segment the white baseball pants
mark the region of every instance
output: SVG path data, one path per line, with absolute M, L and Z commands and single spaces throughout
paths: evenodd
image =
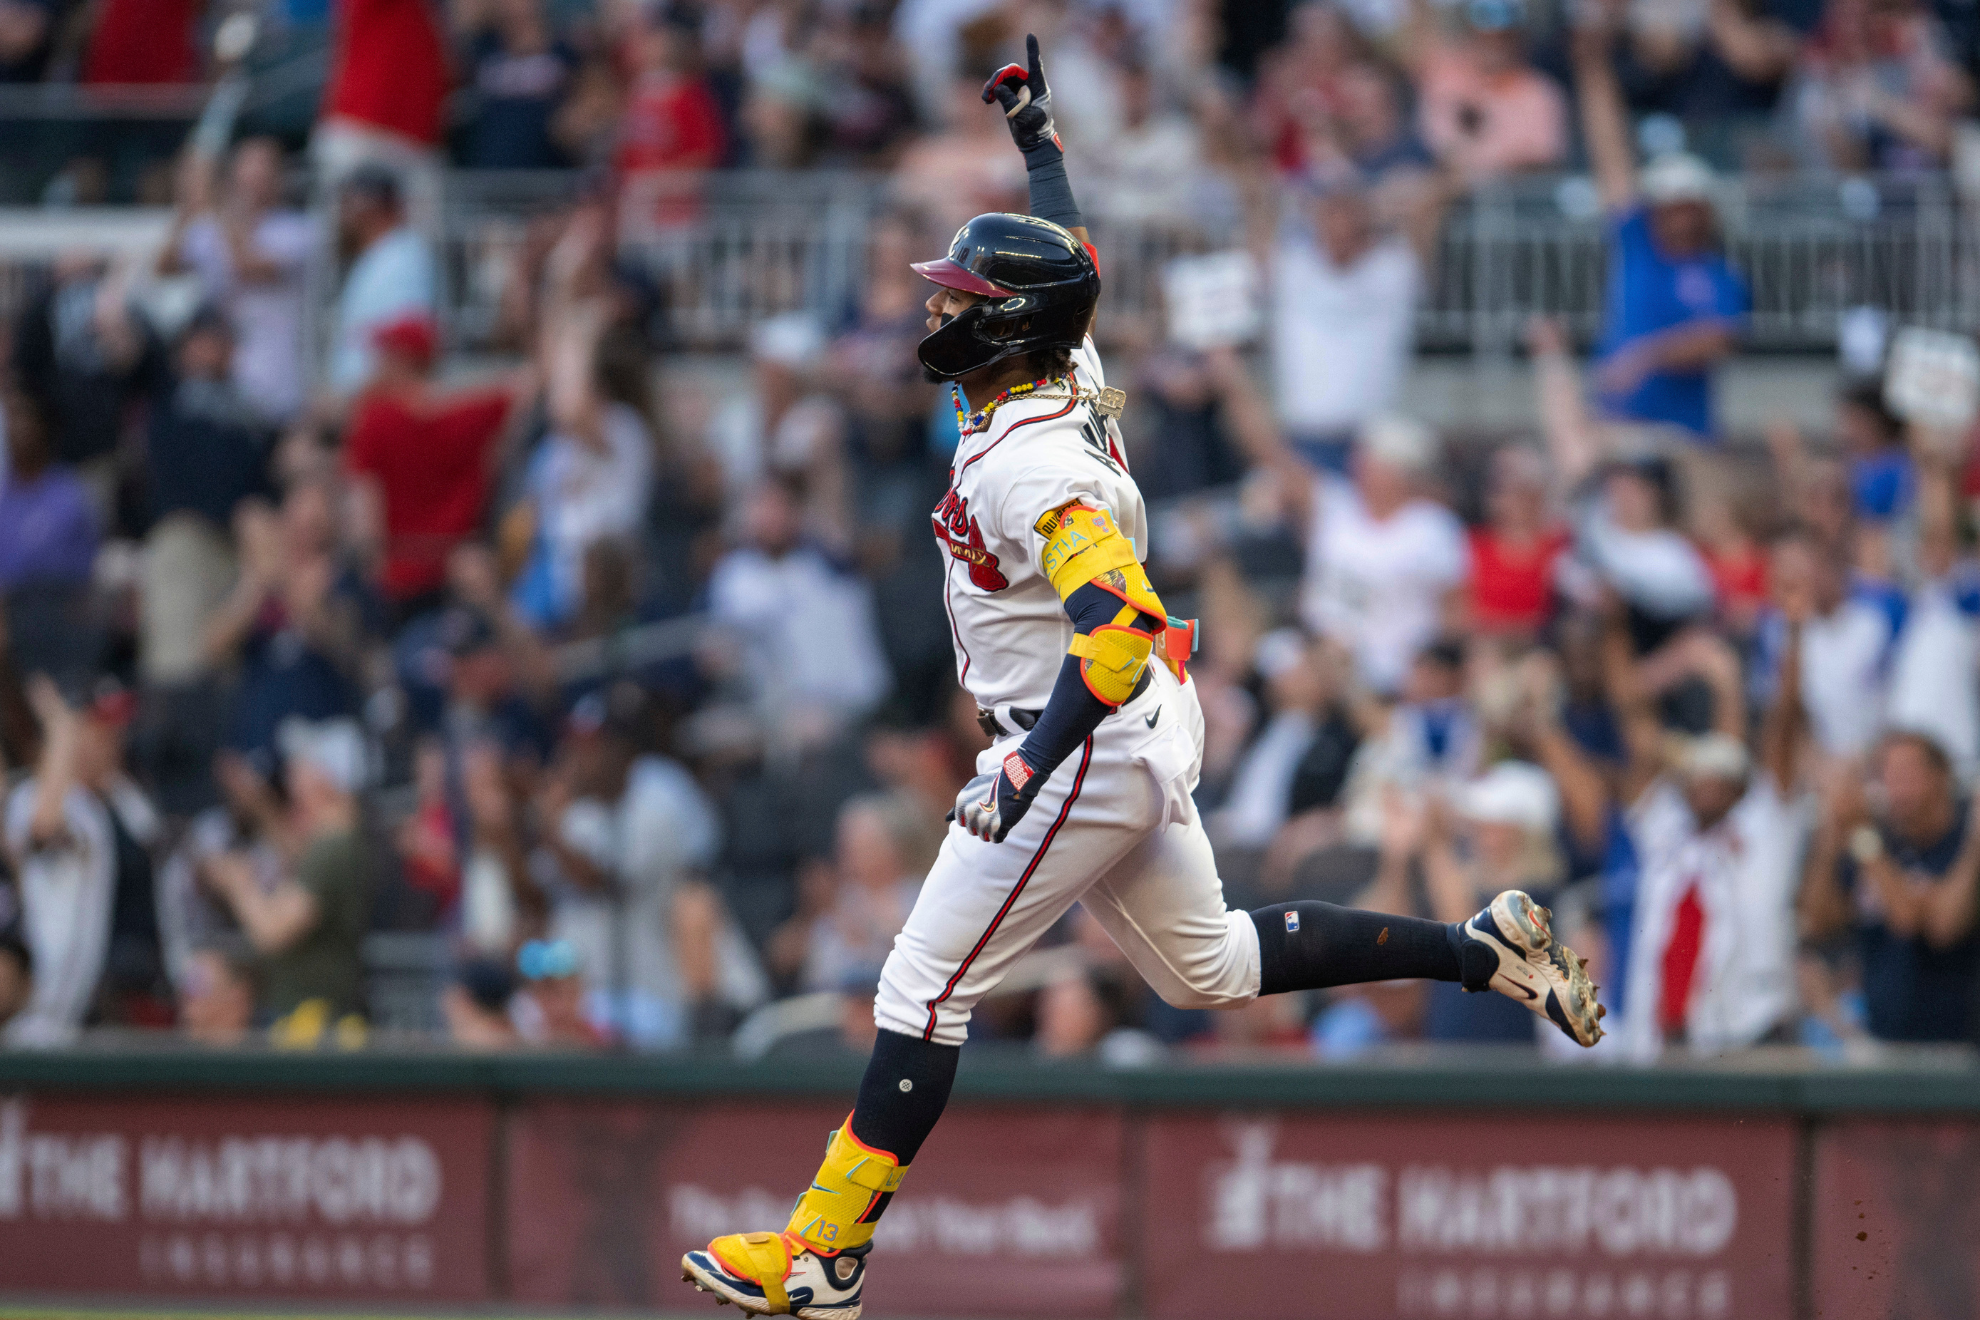
M 880 1028 L 948 1045 L 963 1044 L 973 1007 L 1076 901 L 1082 901 L 1162 999 L 1181 1008 L 1240 1006 L 1256 996 L 1260 986 L 1260 943 L 1248 912 L 1226 909 L 1211 847 L 1190 796 L 1202 764 L 1203 720 L 1196 694 L 1158 664 L 1148 689 L 1110 717 L 1049 779 L 1028 812 L 1001 844 L 986 844 L 953 825 L 883 969 L 874 1015 Z M 1016 733 L 996 743 L 978 759 L 978 773 L 990 773 L 1023 738 Z

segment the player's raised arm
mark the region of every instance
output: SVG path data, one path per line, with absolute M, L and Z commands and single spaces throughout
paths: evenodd
M 1626 212 L 1637 203 L 1638 179 L 1627 111 L 1615 70 L 1611 62 L 1614 34 L 1605 20 L 1593 17 L 1573 35 L 1571 46 L 1575 86 L 1581 106 L 1584 138 L 1604 209 L 1614 215 Z
M 1064 164 L 1064 153 L 1052 116 L 1051 101 L 1036 36 L 1026 35 L 1028 68 L 1009 63 L 989 80 L 981 92 L 984 103 L 1001 105 L 1014 141 L 1026 160 L 1031 215 L 1065 226 L 1083 245 L 1091 242 L 1072 192 Z

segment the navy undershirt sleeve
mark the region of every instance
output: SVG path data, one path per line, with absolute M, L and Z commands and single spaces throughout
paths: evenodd
M 1079 657 L 1066 655 L 1045 709 L 1018 751 L 1025 761 L 1042 776 L 1051 774 L 1096 728 L 1113 709 L 1094 696 L 1081 674 Z M 1086 634 L 1112 620 L 1121 610 L 1120 598 L 1090 583 L 1073 592 L 1066 600 L 1066 609 L 1078 634 Z M 1155 622 L 1144 613 L 1138 616 L 1139 627 L 1148 628 Z
M 1081 745 L 1110 711 L 1088 688 L 1081 674 L 1078 657 L 1067 655 L 1064 660 L 1047 705 L 1017 752 L 1039 775 L 1047 775 Z
M 1060 147 L 1048 139 L 1025 153 L 1028 176 L 1030 212 L 1034 217 L 1051 221 L 1069 229 L 1082 227 L 1084 222 L 1073 195 Z

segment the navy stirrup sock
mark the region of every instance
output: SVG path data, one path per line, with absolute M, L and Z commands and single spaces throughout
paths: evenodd
M 943 1112 L 953 1084 L 961 1047 L 937 1044 L 883 1029 L 879 1032 L 869 1064 L 861 1082 L 852 1121 L 854 1135 L 867 1146 L 891 1154 L 903 1168 L 910 1164 Z
M 1471 983 L 1479 970 L 1489 979 L 1491 968 L 1463 966 L 1479 959 L 1464 956 L 1472 949 L 1496 966 L 1492 951 L 1462 937 L 1460 927 L 1442 922 L 1353 909 L 1314 900 L 1261 908 L 1250 913 L 1258 931 L 1261 953 L 1261 995 L 1393 979 L 1414 978 Z

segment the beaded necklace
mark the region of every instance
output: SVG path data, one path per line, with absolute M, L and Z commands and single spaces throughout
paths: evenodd
M 1049 376 L 1036 381 L 1013 386 L 999 394 L 981 409 L 972 414 L 967 412 L 964 406 L 959 384 L 952 383 L 952 399 L 956 413 L 959 432 L 965 436 L 983 431 L 988 428 L 992 414 L 1003 403 L 1019 397 L 1030 395 L 1063 379 Z

